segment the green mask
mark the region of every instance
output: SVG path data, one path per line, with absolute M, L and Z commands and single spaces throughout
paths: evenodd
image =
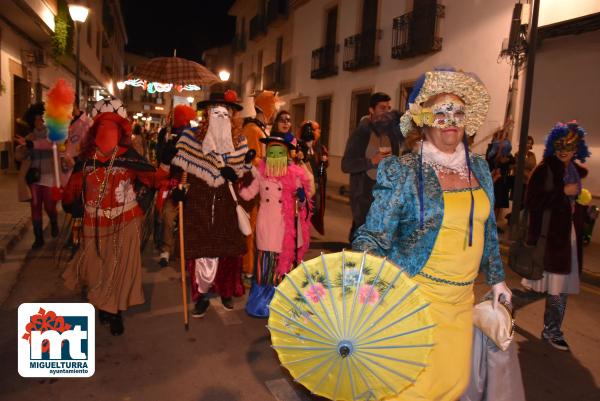
M 285 175 L 287 173 L 288 157 L 287 152 L 287 147 L 277 144 L 269 145 L 267 149 L 266 166 L 266 175 L 269 176 L 277 177 Z

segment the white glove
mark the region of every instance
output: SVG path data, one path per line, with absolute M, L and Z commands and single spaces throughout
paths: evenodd
M 493 306 L 495 309 L 499 301 L 501 295 L 505 295 L 505 300 L 510 303 L 512 300 L 512 293 L 504 281 L 499 283 L 492 285 L 493 299 Z

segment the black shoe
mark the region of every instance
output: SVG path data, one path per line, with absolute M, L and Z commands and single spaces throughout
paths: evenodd
M 40 238 L 36 237 L 34 242 L 31 247 L 31 249 L 36 250 L 44 246 L 44 242 L 43 238 Z
M 164 268 L 168 266 L 169 264 L 169 260 L 165 258 L 161 258 L 159 262 L 160 267 Z
M 33 243 L 31 248 L 34 249 L 38 249 L 42 247 L 44 245 L 43 230 L 42 222 L 40 221 L 34 221 L 33 224 L 33 228 L 35 239 L 34 243 Z
M 110 313 L 103 310 L 99 310 L 98 313 L 98 317 L 101 325 L 107 325 L 110 321 L 111 314 Z
M 230 311 L 234 309 L 233 301 L 232 297 L 225 298 L 221 297 L 221 301 L 223 306 L 226 310 Z
M 118 313 L 114 314 L 110 314 L 109 325 L 110 323 L 110 331 L 113 336 L 119 336 L 123 334 L 124 332 L 124 326 L 120 310 Z
M 59 228 L 57 220 L 57 218 L 53 218 L 55 219 L 51 219 L 50 224 L 51 222 L 51 236 L 54 238 L 58 237 L 59 233 Z
M 203 297 L 197 301 L 194 309 L 192 313 L 192 317 L 197 318 L 201 318 L 205 316 L 207 310 L 210 305 L 210 301 Z
M 555 348 L 564 351 L 570 351 L 570 348 L 567 342 L 563 339 L 543 338 L 548 343 Z

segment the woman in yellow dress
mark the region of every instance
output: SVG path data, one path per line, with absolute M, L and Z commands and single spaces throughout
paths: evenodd
M 486 160 L 469 152 L 467 136 L 474 135 L 485 119 L 490 99 L 485 86 L 473 75 L 452 70 L 437 70 L 425 73 L 417 82 L 409 99 L 409 109 L 401 119 L 401 130 L 413 152 L 400 157 L 389 156 L 379 165 L 376 185 L 373 191 L 374 200 L 365 224 L 358 230 L 353 242 L 353 248 L 386 257 L 401 267 L 419 283 L 421 292 L 431 304 L 429 308 L 435 323 L 433 348 L 425 369 L 414 383 L 391 400 L 419 400 L 456 401 L 461 395 L 469 382 L 472 341 L 473 284 L 480 271 L 486 274 L 486 283 L 491 284 L 496 304 L 501 294 L 510 302 L 511 294 L 505 283 L 493 210 L 493 183 Z

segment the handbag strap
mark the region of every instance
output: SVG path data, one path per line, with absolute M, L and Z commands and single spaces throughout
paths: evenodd
M 237 206 L 238 204 L 238 200 L 234 190 L 233 185 L 230 180 L 229 182 L 228 180 L 228 186 L 233 199 L 236 204 Z

